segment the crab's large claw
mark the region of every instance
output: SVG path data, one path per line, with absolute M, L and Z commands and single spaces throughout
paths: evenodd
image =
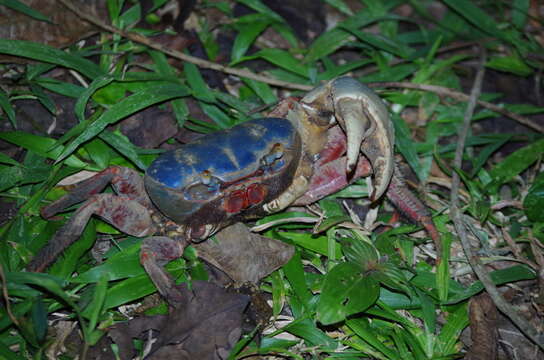
M 351 173 L 357 162 L 360 151 L 369 159 L 373 167 L 374 177 L 374 185 L 371 200 L 378 199 L 386 191 L 392 175 L 394 167 L 393 147 L 394 141 L 394 131 L 386 107 L 380 98 L 370 89 L 351 77 L 339 77 L 311 91 L 302 99 L 302 103 L 305 108 L 314 110 L 318 117 L 330 116 L 331 121 L 337 121 L 346 133 L 347 139 L 347 172 Z

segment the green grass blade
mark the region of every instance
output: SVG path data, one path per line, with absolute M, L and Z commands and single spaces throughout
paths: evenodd
M 109 125 L 118 121 L 149 106 L 172 99 L 186 96 L 190 93 L 187 88 L 178 84 L 167 84 L 165 85 L 151 86 L 124 99 L 104 112 L 99 118 L 88 126 L 79 136 L 66 146 L 57 159 L 57 162 L 61 161 L 68 156 L 73 153 L 78 146 L 99 134 Z
M 24 14 L 37 20 L 52 23 L 52 21 L 47 16 L 32 8 L 28 6 L 22 2 L 17 0 L 0 0 L 0 5 L 2 5 Z
M 75 70 L 92 79 L 93 79 L 104 74 L 100 67 L 88 60 L 80 56 L 68 53 L 49 46 L 33 42 L 20 40 L 0 39 L 0 53 L 16 56 L 28 58 L 39 61 L 56 64 L 62 66 Z

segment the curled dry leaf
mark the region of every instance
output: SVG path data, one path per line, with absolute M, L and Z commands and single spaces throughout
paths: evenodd
M 215 235 L 216 241 L 210 240 L 200 243 L 195 246 L 198 250 L 199 256 L 226 273 L 231 279 L 240 284 L 248 282 L 255 284 L 263 278 L 289 261 L 294 252 L 294 247 L 277 240 L 272 239 L 250 232 L 246 226 L 240 223 L 238 223 L 226 228 Z

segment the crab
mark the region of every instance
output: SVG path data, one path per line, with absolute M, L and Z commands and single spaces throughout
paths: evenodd
M 91 216 L 97 215 L 123 232 L 133 236 L 144 237 L 140 255 L 141 262 L 160 293 L 167 300 L 177 296 L 173 280 L 163 267 L 169 261 L 180 257 L 188 244 L 205 240 L 222 229 L 238 222 L 280 211 L 292 205 L 310 204 L 346 186 L 355 179 L 372 174 L 373 188 L 370 197 L 373 202 L 385 193 L 396 206 L 414 220 L 423 224 L 434 239 L 437 235 L 428 210 L 406 187 L 395 168 L 393 154 L 394 132 L 384 103 L 373 91 L 351 77 L 338 77 L 309 92 L 302 99 L 288 98 L 280 102 L 268 117 L 248 121 L 228 129 L 211 134 L 158 156 L 147 170 L 144 179 L 134 170 L 125 167 L 113 166 L 76 185 L 72 191 L 42 209 L 42 217 L 48 218 L 79 202 L 84 202 L 26 268 L 31 271 L 42 271 L 53 262 L 63 249 L 79 237 Z M 116 194 L 100 193 L 110 183 Z

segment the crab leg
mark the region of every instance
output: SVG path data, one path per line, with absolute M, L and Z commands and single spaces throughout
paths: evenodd
M 97 215 L 121 231 L 130 235 L 140 237 L 150 235 L 153 231 L 152 221 L 147 209 L 142 205 L 134 200 L 130 200 L 111 194 L 98 194 L 92 196 L 80 207 L 37 255 L 32 260 L 27 266 L 27 270 L 35 272 L 41 272 L 46 268 L 71 244 L 79 238 L 92 215 Z
M 394 131 L 384 104 L 380 98 L 371 90 L 353 78 L 347 77 L 339 77 L 313 90 L 302 99 L 303 106 L 306 111 L 314 113 L 313 117 L 322 117 L 326 114 L 331 114 L 331 120 L 336 120 L 343 129 L 347 137 L 347 154 L 346 173 L 350 173 L 354 170 L 361 150 L 372 164 L 374 175 L 374 189 L 371 195 L 373 201 L 381 197 L 386 190 L 392 175 L 394 167 L 393 149 L 394 139 Z
M 121 167 L 110 167 L 90 178 L 77 184 L 73 190 L 41 210 L 43 218 L 51 218 L 56 214 L 77 203 L 85 201 L 48 243 L 32 260 L 27 266 L 28 271 L 42 271 L 50 265 L 63 250 L 79 238 L 92 215 L 97 215 L 123 232 L 135 236 L 145 236 L 150 234 L 154 231 L 151 217 L 147 206 L 150 202 L 144 190 L 142 178 L 133 170 Z M 110 182 L 119 196 L 112 194 L 99 194 Z
M 345 172 L 347 160 L 345 154 L 347 146 L 346 137 L 338 127 L 329 128 L 327 144 L 321 152 L 308 188 L 306 192 L 293 203 L 297 206 L 306 205 L 316 202 L 326 196 L 345 188 L 351 182 L 359 178 L 368 176 L 372 171 L 371 165 L 365 157 L 359 157 L 352 177 L 348 178 Z M 385 194 L 389 201 L 401 212 L 411 220 L 422 225 L 436 245 L 438 250 L 440 247 L 440 236 L 433 222 L 431 213 L 423 203 L 406 185 L 399 169 L 396 165 Z
M 182 299 L 182 295 L 175 287 L 175 281 L 165 269 L 164 266 L 170 261 L 178 258 L 182 256 L 186 243 L 183 241 L 177 241 L 164 236 L 153 236 L 145 239 L 142 244 L 140 255 L 140 261 L 161 295 L 166 299 L 169 304 L 178 304 Z

